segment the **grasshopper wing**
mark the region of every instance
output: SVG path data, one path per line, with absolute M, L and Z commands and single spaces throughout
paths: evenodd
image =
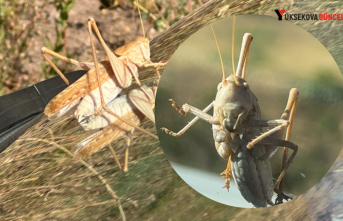
M 119 84 L 121 87 L 125 88 L 130 86 L 132 81 L 132 76 L 131 74 L 125 66 L 122 60 L 115 55 L 115 54 L 110 51 L 107 51 L 106 49 L 106 53 L 110 62 L 111 66 Z
M 117 119 L 105 128 L 99 131 L 83 140 L 79 143 L 72 150 L 73 154 L 78 158 L 84 158 L 88 157 L 110 143 L 112 141 L 126 134 L 131 131 L 133 127 L 129 125 L 118 119 Z M 137 126 L 144 118 L 143 114 L 134 112 L 130 112 L 120 117 L 123 119 Z
M 44 111 L 45 115 L 49 117 L 57 117 L 62 115 L 77 104 L 78 104 L 81 98 L 95 90 L 99 87 L 96 74 L 95 68 L 93 68 L 75 82 L 60 93 L 49 102 Z M 109 61 L 106 60 L 99 63 L 98 65 L 100 77 L 100 84 L 102 85 L 110 79 L 110 78 L 114 79 L 114 74 L 111 68 Z
M 100 113 L 96 114 L 97 115 L 81 116 L 82 115 L 77 116 L 80 124 L 86 131 L 90 130 L 101 129 L 106 127 L 118 121 L 121 122 L 119 119 L 103 108 Z M 128 101 L 127 95 L 123 95 L 116 98 L 112 101 L 107 104 L 108 109 L 112 112 L 116 114 L 121 118 L 125 118 L 133 114 L 137 114 L 145 116 L 132 104 L 132 103 Z
M 94 89 L 92 92 L 85 96 L 83 98 L 79 104 L 74 114 L 74 115 L 78 120 L 78 122 L 80 122 L 84 119 L 94 114 L 96 110 L 101 107 L 101 99 L 100 95 L 99 88 Z M 117 85 L 119 84 L 112 79 L 108 79 L 101 87 L 102 88 L 103 96 L 105 104 L 109 103 L 117 97 L 120 92 L 121 92 L 122 88 Z
M 128 96 L 130 101 L 135 105 L 140 112 L 141 112 L 147 117 L 154 123 L 155 123 L 155 117 L 153 109 L 154 107 L 155 101 L 150 99 L 151 98 L 155 98 L 154 92 L 153 92 L 152 88 L 146 87 L 148 86 L 143 86 L 144 90 L 149 94 L 149 97 L 146 95 L 144 91 L 140 89 L 136 89 L 131 91 Z

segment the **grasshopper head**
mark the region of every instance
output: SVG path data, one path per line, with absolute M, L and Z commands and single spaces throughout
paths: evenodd
M 252 108 L 252 95 L 249 89 L 247 82 L 242 78 L 238 77 L 234 75 L 230 75 L 225 81 L 221 82 L 218 86 L 218 91 L 216 96 L 214 108 L 215 112 L 215 115 L 219 117 L 223 129 L 224 128 L 230 132 L 239 132 L 242 128 L 242 124 L 246 118 L 249 112 Z

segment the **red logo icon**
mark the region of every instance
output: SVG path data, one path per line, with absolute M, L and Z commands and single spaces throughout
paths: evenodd
M 278 9 L 278 10 L 282 17 L 284 15 L 285 11 L 284 9 Z

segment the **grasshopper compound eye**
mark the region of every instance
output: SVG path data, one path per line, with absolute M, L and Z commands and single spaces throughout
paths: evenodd
M 220 82 L 217 87 L 217 91 L 221 90 L 223 86 L 222 83 L 223 82 Z
M 243 84 L 243 88 L 247 91 L 249 91 L 249 87 L 248 83 L 244 82 Z
M 170 60 L 159 83 L 155 106 L 156 124 L 161 145 L 170 163 L 184 181 L 201 194 L 223 204 L 239 207 L 265 207 L 285 202 L 306 192 L 323 178 L 334 162 L 341 148 L 342 138 L 342 131 L 335 122 L 342 122 L 342 117 L 335 105 L 340 105 L 343 109 L 343 104 L 334 101 L 341 100 L 330 85 L 337 81 L 343 86 L 342 77 L 336 64 L 326 49 L 310 34 L 293 24 L 270 17 L 257 15 L 237 16 L 235 48 L 245 48 L 240 55 L 237 49 L 232 57 L 244 59 L 238 61 L 237 69 L 247 73 L 240 75 L 238 71 L 229 71 L 234 74 L 227 77 L 222 73 L 219 57 L 217 61 L 212 57 L 218 53 L 211 29 L 207 27 L 196 33 L 181 45 Z M 231 56 L 231 47 L 226 42 L 230 42 L 232 17 L 213 23 L 213 30 L 219 30 L 217 41 L 224 58 Z M 282 170 L 278 169 L 282 161 L 283 147 L 289 150 Z M 228 59 L 224 59 L 224 66 L 227 70 L 234 69 Z M 176 112 L 167 99 L 173 99 L 179 108 Z M 186 112 L 186 117 L 180 116 L 180 110 Z M 254 36 L 250 49 L 244 45 L 251 42 Z M 298 108 L 295 106 L 300 95 Z M 317 105 L 323 101 L 326 105 Z M 208 44 L 203 44 L 205 37 Z M 250 37 L 241 39 L 243 35 Z M 325 158 L 321 155 L 325 150 Z M 159 129 L 163 128 L 168 134 Z M 226 79 L 226 84 L 221 83 Z

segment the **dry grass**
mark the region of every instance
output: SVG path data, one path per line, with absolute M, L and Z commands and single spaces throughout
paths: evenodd
M 116 174 L 118 170 L 112 157 L 108 152 L 107 148 L 86 161 L 74 159 L 73 155 L 69 150 L 90 133 L 84 133 L 80 132 L 80 128 L 76 121 L 72 118 L 59 119 L 54 121 L 50 121 L 45 118 L 27 133 L 15 142 L 14 148 L 10 148 L 1 159 L 1 165 L 3 166 L 1 186 L 3 209 L 15 211 L 15 217 L 20 216 L 24 219 L 31 219 L 38 220 L 43 218 L 62 218 L 75 219 L 81 211 L 87 207 L 98 206 L 115 206 L 120 208 L 122 213 L 120 200 L 126 203 L 132 203 L 127 197 L 118 197 L 109 184 L 118 182 Z M 138 133 L 133 137 L 131 154 L 143 159 L 151 154 L 161 154 L 161 152 L 157 147 L 157 141 L 149 138 L 142 140 L 142 134 Z M 113 143 L 116 147 L 116 151 L 121 155 L 125 147 L 125 140 L 118 140 Z M 153 129 L 151 123 L 144 127 Z M 135 161 L 131 159 L 130 165 L 135 164 Z M 24 202 L 31 202 L 25 206 Z M 2 219 L 8 217 L 3 215 Z M 52 213 L 51 209 L 56 210 Z

